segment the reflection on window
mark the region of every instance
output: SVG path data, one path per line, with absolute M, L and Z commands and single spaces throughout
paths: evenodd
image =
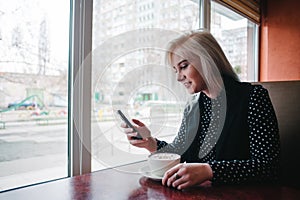
M 167 141 L 171 141 L 176 134 L 181 120 L 183 108 L 187 96 L 183 88 L 174 80 L 175 76 L 171 69 L 165 66 L 165 50 L 161 48 L 172 34 L 176 35 L 176 31 L 199 29 L 199 6 L 198 1 L 186 0 L 128 0 L 106 1 L 94 0 L 93 20 L 93 70 L 92 129 L 92 155 L 93 159 L 92 166 L 93 171 L 99 169 L 145 159 L 148 154 L 145 150 L 131 146 L 119 126 L 121 122 L 115 113 L 115 109 L 122 109 L 127 117 L 141 119 L 151 130 L 153 135 Z
M 50 1 L 42 0 L 10 1 L 0 0 L 0 116 L 0 191 L 44 181 L 51 180 L 67 176 L 67 131 L 68 59 L 69 1 L 65 0 L 54 0 Z
M 211 31 L 218 41 L 223 49 L 226 55 L 234 69 L 239 76 L 242 81 L 257 81 L 256 67 L 257 69 L 257 41 L 256 37 L 257 31 L 257 25 L 250 21 L 246 18 L 219 4 L 215 2 L 211 2 Z

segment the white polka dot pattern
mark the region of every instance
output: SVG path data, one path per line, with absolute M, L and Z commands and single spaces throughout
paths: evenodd
M 274 110 L 269 97 L 267 90 L 260 86 L 254 86 L 250 94 L 247 122 L 249 127 L 250 151 L 250 159 L 245 160 L 216 161 L 215 146 L 211 147 L 209 143 L 205 144 L 203 139 L 207 137 L 211 138 L 215 137 L 215 130 L 218 125 L 218 116 L 211 116 L 214 115 L 219 115 L 219 112 L 211 114 L 211 100 L 204 95 L 203 102 L 204 102 L 200 125 L 202 130 L 198 137 L 196 138 L 198 147 L 197 152 L 203 152 L 206 156 L 201 159 L 194 158 L 200 162 L 205 162 L 209 163 L 213 171 L 213 177 L 212 182 L 216 184 L 234 184 L 252 182 L 261 182 L 265 181 L 276 180 L 278 175 L 279 149 L 279 138 L 277 121 Z M 181 153 L 186 142 L 186 130 L 185 132 L 186 122 L 185 117 L 183 117 L 182 123 L 178 135 L 170 145 L 163 141 L 157 140 L 158 150 L 163 148 L 166 151 Z M 221 107 L 217 100 L 214 105 Z M 195 152 L 193 156 L 197 157 L 199 153 Z M 186 111 L 183 115 L 186 116 Z
M 207 162 L 211 165 L 213 172 L 213 182 L 221 184 L 234 184 L 250 182 L 263 182 L 277 179 L 279 156 L 279 142 L 277 121 L 274 110 L 269 97 L 267 90 L 259 86 L 255 86 L 250 95 L 249 107 L 248 112 L 249 135 L 250 143 L 250 160 L 212 161 Z

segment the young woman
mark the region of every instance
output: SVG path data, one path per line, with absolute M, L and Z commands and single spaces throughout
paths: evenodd
M 167 61 L 173 67 L 178 80 L 194 98 L 186 106 L 180 129 L 176 137 L 172 143 L 167 143 L 151 136 L 151 131 L 141 122 L 135 119 L 133 120 L 138 130 L 148 137 L 142 140 L 134 140 L 135 132 L 124 124 L 122 126 L 130 143 L 137 147 L 146 148 L 150 153 L 161 152 L 174 152 L 182 155 L 182 163 L 172 168 L 166 172 L 162 180 L 162 184 L 180 189 L 186 188 L 209 180 L 214 184 L 238 184 L 256 182 L 275 181 L 278 177 L 279 149 L 279 137 L 277 119 L 267 91 L 263 86 L 240 82 L 218 43 L 210 33 L 203 31 L 198 31 L 185 34 L 171 42 L 167 50 Z

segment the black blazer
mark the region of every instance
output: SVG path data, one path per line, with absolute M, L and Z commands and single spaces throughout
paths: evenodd
M 250 93 L 253 87 L 261 87 L 259 86 L 254 86 L 248 83 L 244 83 L 235 81 L 225 77 L 224 82 L 226 93 L 227 102 L 227 106 L 225 122 L 222 132 L 218 141 L 216 145 L 216 160 L 231 160 L 238 159 L 238 160 L 250 158 L 249 127 L 247 120 L 247 115 L 249 104 L 249 99 Z
M 247 115 L 249 103 L 249 96 L 251 91 L 253 87 L 262 87 L 260 86 L 254 86 L 249 83 L 238 82 L 230 78 L 223 78 L 225 88 L 226 96 L 226 104 L 227 104 L 224 124 L 221 128 L 219 138 L 215 146 L 216 160 L 238 160 L 249 159 L 250 157 L 249 130 L 247 120 Z M 193 141 L 182 156 L 182 161 L 193 162 L 202 162 L 201 158 L 199 158 L 199 150 L 200 146 L 199 135 L 201 131 L 201 126 L 199 125 L 197 133 L 194 137 L 192 135 Z M 199 98 L 200 115 L 203 102 L 201 102 L 201 98 Z M 201 120 L 201 115 L 200 117 L 199 124 L 200 124 Z

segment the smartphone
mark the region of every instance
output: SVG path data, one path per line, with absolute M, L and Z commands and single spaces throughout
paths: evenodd
M 120 116 L 122 120 L 126 123 L 128 127 L 132 128 L 134 131 L 135 132 L 137 133 L 137 136 L 133 136 L 132 139 L 142 140 L 143 139 L 141 135 L 140 134 L 136 129 L 127 118 L 122 112 L 121 110 L 117 110 L 117 112 Z

